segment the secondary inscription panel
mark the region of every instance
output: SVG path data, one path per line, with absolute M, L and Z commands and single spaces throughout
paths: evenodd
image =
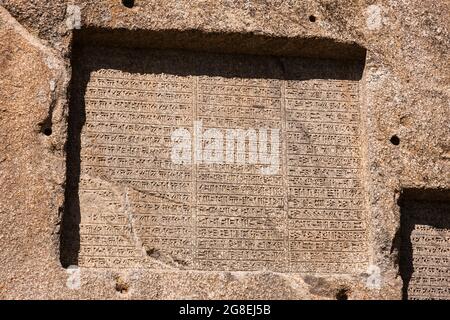
M 363 170 L 362 111 L 359 79 L 362 66 L 356 63 L 305 59 L 184 53 L 168 51 L 94 49 L 84 48 L 76 64 L 73 109 L 77 111 L 71 121 L 74 133 L 72 161 L 79 161 L 79 169 L 68 173 L 76 176 L 76 205 L 70 205 L 69 217 L 79 215 L 79 231 L 78 264 L 83 267 L 104 268 L 174 268 L 206 270 L 270 270 L 279 272 L 358 273 L 367 269 L 367 234 Z
M 402 208 L 402 248 L 400 264 L 400 268 L 404 284 L 404 298 L 412 300 L 423 300 L 425 299 L 448 300 L 450 296 L 450 193 L 447 193 L 447 201 L 414 201 L 410 199 Z

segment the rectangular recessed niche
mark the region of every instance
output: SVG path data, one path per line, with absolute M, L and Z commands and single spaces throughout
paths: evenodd
M 88 268 L 127 268 L 217 270 L 268 270 L 280 272 L 359 273 L 367 269 L 367 228 L 364 184 L 363 119 L 361 80 L 364 64 L 362 59 L 351 60 L 203 52 L 184 50 L 92 46 L 84 43 L 74 50 L 68 145 L 66 202 L 61 241 L 61 260 L 64 267 L 73 264 Z M 218 138 L 208 138 L 208 129 L 224 137 L 219 143 L 227 157 L 227 132 L 245 132 L 244 139 L 232 144 L 235 152 L 228 160 L 208 162 L 205 151 Z M 173 159 L 173 134 L 178 128 L 188 133 L 190 163 L 176 163 Z M 262 161 L 264 152 L 270 150 L 274 158 L 269 162 Z M 272 136 L 278 132 L 279 144 Z
M 401 197 L 401 238 L 400 261 L 400 271 L 403 281 L 403 299 L 450 299 L 450 190 L 406 190 Z

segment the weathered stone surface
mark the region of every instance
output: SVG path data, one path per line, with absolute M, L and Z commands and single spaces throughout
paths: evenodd
M 349 299 L 398 299 L 408 293 L 410 298 L 448 297 L 448 222 L 444 217 L 450 201 L 449 54 L 449 2 L 443 1 L 227 1 L 136 1 L 134 9 L 125 8 L 120 1 L 35 1 L 3 0 L 0 15 L 0 214 L 0 297 L 5 298 L 129 298 L 133 299 L 198 298 L 334 299 L 347 295 Z M 144 126 L 194 129 L 194 121 L 202 117 L 213 127 L 249 128 L 244 119 L 234 122 L 225 117 L 227 109 L 214 113 L 209 121 L 200 100 L 202 94 L 221 95 L 227 88 L 231 101 L 241 95 L 264 97 L 266 87 L 280 100 L 280 114 L 270 111 L 274 101 L 262 105 L 270 116 L 255 111 L 248 121 L 270 129 L 277 120 L 281 130 L 281 150 L 298 149 L 297 140 L 288 140 L 290 99 L 305 107 L 308 92 L 329 107 L 333 92 L 347 91 L 341 96 L 350 103 L 354 85 L 359 89 L 355 104 L 358 115 L 354 125 L 344 118 L 330 118 L 329 113 L 291 113 L 307 135 L 323 134 L 325 117 L 338 125 L 330 135 L 346 134 L 343 130 L 355 130 L 358 147 L 349 154 L 360 159 L 361 168 L 352 181 L 360 189 L 362 220 L 345 218 L 346 224 L 320 223 L 327 212 L 312 204 L 310 225 L 289 215 L 289 203 L 311 194 L 346 198 L 347 191 L 319 190 L 319 181 L 317 172 L 289 187 L 289 170 L 306 169 L 297 162 L 289 168 L 288 156 L 281 157 L 279 180 L 262 176 L 248 181 L 235 169 L 224 169 L 225 176 L 215 175 L 214 180 L 227 179 L 234 186 L 229 195 L 259 193 L 266 199 L 278 192 L 284 198 L 274 215 L 254 222 L 265 230 L 283 230 L 278 250 L 264 250 L 262 255 L 280 263 L 254 265 L 254 250 L 245 250 L 247 264 L 227 261 L 226 265 L 199 265 L 199 190 L 215 193 L 217 188 L 201 189 L 202 167 L 187 167 L 183 175 L 191 180 L 184 186 L 191 197 L 187 204 L 190 214 L 171 222 L 193 226 L 184 240 L 197 239 L 195 245 L 183 243 L 180 250 L 156 245 L 162 238 L 153 227 L 171 215 L 146 208 L 143 213 L 154 218 L 136 227 L 137 199 L 166 192 L 183 193 L 167 183 L 172 179 L 180 183 L 180 171 L 161 177 L 160 189 L 136 187 L 138 181 L 146 180 L 145 152 L 134 158 L 141 163 L 117 175 L 127 162 L 107 163 L 104 169 L 89 163 L 96 156 L 131 156 L 141 144 L 128 140 L 119 151 L 101 140 L 111 134 L 152 136 Z M 311 270 L 295 270 L 287 252 L 297 245 L 307 249 L 295 257 L 302 259 L 332 259 L 342 267 L 346 257 L 335 255 L 338 250 L 310 249 L 304 240 L 291 242 L 289 230 L 306 230 L 307 226 L 321 230 L 350 227 L 364 231 L 362 266 L 356 267 L 356 258 L 350 255 L 351 266 L 343 272 L 332 268 L 327 273 L 314 264 Z M 99 239 L 87 238 L 91 221 L 109 214 L 113 225 L 122 223 L 132 250 L 140 248 L 138 265 L 120 264 L 126 254 L 109 238 L 108 251 L 101 251 Z M 178 109 L 188 124 L 162 117 L 157 98 L 142 92 L 164 95 L 166 105 L 178 102 L 169 94 L 186 93 L 188 117 Z M 102 257 L 118 255 L 121 259 L 104 268 L 86 259 L 91 251 Z M 336 72 L 336 68 L 357 62 L 361 67 L 359 78 Z M 146 103 L 147 113 L 138 105 L 131 112 L 116 101 L 121 99 L 132 107 L 132 101 Z M 424 249 L 422 237 L 434 236 L 439 248 Z M 425 259 L 437 260 L 438 268 L 420 273 Z M 305 152 L 317 152 L 318 135 L 306 143 Z M 266 179 L 274 190 L 253 187 L 254 179 Z M 93 235 L 117 236 L 117 228 L 107 230 L 93 229 Z M 336 168 L 351 169 L 349 162 L 337 164 L 335 157 L 325 157 Z M 77 270 L 64 269 L 69 265 L 80 265 L 81 287 L 76 288 Z M 240 103 L 240 109 L 230 110 L 228 115 L 239 118 L 246 103 Z M 101 187 L 116 196 L 99 201 Z M 349 244 L 349 229 L 342 229 L 343 243 Z M 248 214 L 240 214 L 238 223 L 249 223 Z M 73 9 L 68 10 L 68 4 L 80 7 L 80 20 Z M 222 253 L 229 254 L 230 241 L 223 243 Z M 111 127 L 111 122 L 126 122 L 127 127 Z M 202 254 L 211 257 L 211 240 Z M 439 288 L 439 292 L 422 290 L 424 285 Z M 77 176 L 88 177 L 87 185 L 77 181 Z M 105 109 L 98 101 L 104 99 L 111 108 Z M 97 190 L 97 196 L 87 196 L 88 190 Z M 147 169 L 163 169 L 152 162 Z M 333 246 L 338 248 L 341 240 L 332 239 Z M 409 273 L 416 262 L 417 275 Z M 334 59 L 320 73 L 327 59 Z M 239 84 L 248 91 L 236 91 Z M 161 87 L 169 82 L 176 87 Z M 343 148 L 337 155 L 346 156 Z M 402 279 L 411 285 L 405 288 Z M 161 204 L 174 203 L 166 199 Z
M 57 265 L 58 239 L 57 233 L 60 216 L 60 207 L 63 200 L 64 167 L 63 152 L 65 129 L 64 110 L 62 106 L 67 79 L 63 60 L 59 58 L 57 53 L 46 47 L 38 40 L 32 36 L 1 7 L 0 16 L 1 61 L 0 100 L 1 143 L 0 184 L 2 197 L 0 206 L 1 216 L 1 235 L 2 249 L 0 255 L 1 297 L 48 297 L 48 283 L 55 281 L 55 268 L 50 267 Z

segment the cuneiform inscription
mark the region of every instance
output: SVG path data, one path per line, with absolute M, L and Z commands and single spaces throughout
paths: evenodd
M 195 73 L 133 72 L 111 68 L 96 68 L 90 71 L 82 102 L 86 119 L 81 133 L 79 193 L 80 211 L 80 241 L 79 264 L 84 267 L 107 268 L 130 268 L 140 266 L 152 268 L 178 268 L 208 270 L 270 270 L 282 272 L 352 273 L 364 271 L 367 266 L 366 216 L 363 183 L 362 132 L 359 81 L 343 79 L 314 79 L 314 75 L 324 71 L 320 60 L 308 61 L 292 59 L 288 68 L 305 70 L 311 74 L 310 80 L 284 80 L 271 58 L 263 58 L 258 65 L 268 76 L 226 76 L 216 72 L 199 72 Z M 179 128 L 187 128 L 195 141 L 195 124 L 201 122 L 202 130 L 253 129 L 269 128 L 280 132 L 279 155 L 279 168 L 271 174 L 261 174 L 261 164 L 244 160 L 230 163 L 174 163 L 171 159 L 172 133 Z M 170 58 L 159 54 L 156 60 L 170 65 Z M 352 68 L 346 69 L 344 62 L 343 73 L 353 73 Z
M 402 209 L 403 220 L 402 229 L 402 241 L 401 264 L 402 277 L 405 284 L 406 297 L 413 300 L 422 299 L 441 299 L 445 300 L 450 298 L 450 202 L 441 202 L 409 201 Z

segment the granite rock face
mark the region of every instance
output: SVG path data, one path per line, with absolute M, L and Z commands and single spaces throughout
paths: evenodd
M 185 299 L 450 299 L 450 88 L 450 4 L 446 1 L 242 1 L 134 1 L 130 9 L 121 0 L 98 1 L 42 1 L 0 0 L 0 299 Z

